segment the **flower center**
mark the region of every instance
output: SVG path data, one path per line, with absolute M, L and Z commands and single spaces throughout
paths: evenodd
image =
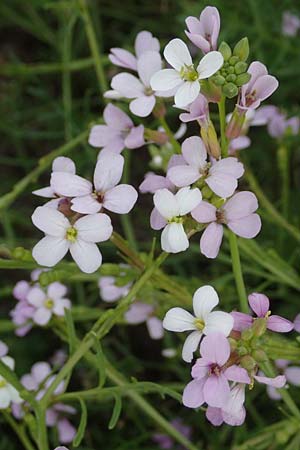
M 220 376 L 221 372 L 221 368 L 216 364 L 212 364 L 210 367 L 209 371 L 209 375 L 213 375 Z
M 6 380 L 2 379 L 1 381 L 0 379 L 0 389 L 6 386 L 7 384 Z
M 69 227 L 66 231 L 66 239 L 69 240 L 69 241 L 74 243 L 76 240 L 77 236 L 77 232 L 76 228 L 73 227 Z
M 95 199 L 97 201 L 102 204 L 104 199 L 104 193 L 100 192 L 94 191 L 93 196 Z
M 220 209 L 216 211 L 216 218 L 217 218 L 216 222 L 220 224 L 224 224 L 228 223 L 226 221 L 225 212 L 222 210 Z
M 54 305 L 54 303 L 52 299 L 51 298 L 47 298 L 44 302 L 44 305 L 46 309 L 52 309 Z
M 249 106 L 256 100 L 256 92 L 255 90 L 253 91 L 246 96 L 246 105 Z
M 153 91 L 151 87 L 145 87 L 144 92 L 144 93 L 146 96 L 150 96 L 153 95 Z
M 196 318 L 194 322 L 195 326 L 196 326 L 197 330 L 201 331 L 203 330 L 205 326 L 205 322 L 201 319 L 200 318 Z
M 189 82 L 197 81 L 199 76 L 198 72 L 195 69 L 193 65 L 189 65 L 191 66 L 183 66 L 180 71 L 180 77 L 185 81 L 191 81 Z
M 181 223 L 181 225 L 184 221 L 183 217 L 178 216 L 167 220 L 167 221 L 169 224 L 172 223 Z
M 209 174 L 209 170 L 211 166 L 211 163 L 206 163 L 204 166 L 199 169 L 199 173 L 204 177 L 207 177 Z

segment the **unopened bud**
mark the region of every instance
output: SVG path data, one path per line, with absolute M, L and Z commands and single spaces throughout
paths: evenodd
M 243 74 L 238 75 L 235 82 L 237 86 L 241 86 L 249 82 L 251 77 L 250 73 L 246 72 L 242 73 Z
M 237 76 L 234 74 L 229 74 L 228 76 L 227 74 L 226 81 L 229 82 L 233 82 L 233 84 L 236 80 Z
M 256 318 L 252 326 L 254 336 L 259 337 L 263 335 L 266 331 L 267 327 L 267 320 L 264 318 Z
M 240 136 L 245 120 L 245 113 L 241 112 L 236 109 L 235 109 L 231 117 L 228 125 L 226 131 L 226 137 L 231 140 L 239 136 Z
M 24 261 L 33 261 L 32 255 L 30 251 L 25 249 L 22 247 L 16 247 L 12 252 L 12 256 L 15 260 L 16 259 Z
M 237 56 L 231 56 L 229 60 L 229 64 L 232 66 L 236 66 L 234 65 L 239 61 L 239 57 Z
M 144 132 L 144 138 L 149 141 L 153 142 L 160 145 L 163 145 L 167 143 L 169 139 L 167 135 L 164 131 L 159 131 L 146 128 Z
M 58 211 L 65 215 L 67 217 L 71 217 L 74 213 L 75 212 L 71 209 L 72 203 L 71 205 L 71 200 L 68 198 L 61 198 L 59 201 L 57 209 L 58 209 Z
M 225 78 L 221 75 L 217 75 L 213 77 L 213 82 L 218 86 L 222 86 L 225 82 Z
M 248 328 L 242 331 L 241 336 L 241 337 L 243 340 L 248 341 L 252 339 L 254 335 L 253 333 L 253 329 L 251 327 L 249 328 Z
M 205 96 L 208 101 L 208 102 L 217 103 L 221 100 L 222 92 L 222 91 L 221 87 L 217 86 L 213 81 L 209 80 L 202 80 L 201 83 L 201 93 Z
M 220 45 L 218 50 L 222 55 L 224 59 L 224 61 L 226 61 L 231 57 L 232 53 L 230 46 L 225 42 L 223 40 Z
M 201 191 L 203 199 L 210 199 L 212 197 L 213 193 L 211 189 L 206 185 L 202 188 L 202 190 Z
M 222 88 L 222 91 L 225 96 L 230 99 L 238 95 L 238 88 L 235 84 L 231 82 L 227 82 Z
M 237 341 L 234 339 L 229 337 L 228 340 L 230 344 L 231 353 L 232 352 L 234 352 L 237 348 Z
M 212 123 L 210 119 L 208 122 L 208 126 L 202 127 L 201 128 L 201 136 L 203 140 L 209 155 L 213 156 L 215 159 L 219 159 L 221 154 L 221 151 L 218 139 L 213 123 Z
M 253 358 L 259 363 L 267 362 L 268 360 L 268 358 L 265 352 L 261 349 L 256 349 L 258 350 L 254 350 L 252 353 Z
M 252 371 L 256 366 L 257 365 L 255 360 L 249 355 L 246 355 L 242 357 L 240 361 L 240 365 L 248 371 Z
M 247 63 L 240 61 L 234 66 L 234 70 L 235 74 L 239 75 L 246 72 L 246 71 L 248 67 Z
M 246 61 L 249 55 L 249 44 L 248 39 L 249 38 L 245 37 L 238 42 L 234 48 L 233 53 L 233 55 L 238 57 L 241 61 Z
M 237 351 L 239 356 L 243 356 L 248 355 L 249 352 L 247 348 L 243 346 L 239 346 Z

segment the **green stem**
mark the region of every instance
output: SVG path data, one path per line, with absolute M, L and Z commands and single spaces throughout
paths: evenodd
M 80 144 L 84 142 L 87 138 L 89 131 L 84 131 L 75 138 L 62 146 L 52 151 L 43 157 L 39 161 L 39 165 L 25 176 L 25 177 L 15 184 L 14 188 L 8 193 L 4 195 L 0 198 L 0 211 L 9 206 L 16 200 L 31 183 L 35 182 L 40 175 L 49 167 L 54 159 L 59 156 L 68 154 L 70 151 Z
M 49 450 L 48 436 L 47 432 L 46 419 L 46 408 L 43 407 L 41 401 L 35 410 L 37 423 L 38 431 L 38 437 L 37 441 L 39 450 Z
M 281 187 L 282 185 L 281 194 L 281 208 L 283 216 L 288 220 L 289 206 L 289 186 L 290 182 L 289 177 L 289 149 L 283 144 L 279 146 L 277 154 L 278 158 L 278 165 L 281 178 Z
M 27 436 L 23 426 L 20 425 L 13 419 L 11 414 L 6 412 L 7 411 L 3 410 L 1 411 L 6 421 L 10 426 L 23 445 L 26 450 L 35 450 L 35 449 Z
M 87 36 L 92 56 L 93 56 L 94 64 L 99 84 L 100 93 L 102 94 L 108 89 L 108 85 L 102 63 L 100 52 L 98 45 L 97 38 L 93 26 L 90 14 L 87 5 L 86 0 L 79 0 L 79 5 L 81 12 L 82 17 L 84 22 Z
M 84 356 L 86 352 L 92 348 L 95 338 L 102 339 L 110 330 L 122 317 L 141 289 L 167 257 L 168 253 L 162 253 L 143 274 L 133 286 L 127 296 L 126 296 L 121 300 L 116 308 L 112 308 L 106 311 L 98 320 L 94 325 L 89 333 L 87 333 L 78 348 L 63 367 L 56 377 L 55 379 L 48 389 L 40 402 L 40 404 L 46 408 L 52 395 L 59 384 L 63 381 L 80 359 Z
M 180 154 L 181 152 L 181 147 L 179 143 L 175 138 L 173 133 L 169 127 L 168 123 L 166 121 L 165 117 L 159 117 L 159 121 L 161 125 L 164 129 L 168 137 L 170 142 L 172 145 L 175 152 L 175 153 Z
M 0 74 L 6 76 L 21 76 L 44 75 L 48 75 L 52 73 L 62 72 L 65 70 L 72 72 L 91 68 L 93 66 L 94 62 L 93 58 L 85 58 L 67 62 L 67 64 L 62 62 L 56 63 L 34 63 L 30 64 L 16 63 L 17 64 L 12 63 L 2 64 L 0 67 Z M 103 62 L 107 63 L 106 58 Z
M 122 214 L 121 217 L 121 222 L 125 236 L 130 246 L 135 252 L 138 251 L 138 247 L 134 231 L 131 220 L 130 214 L 126 214 Z M 127 149 L 123 152 L 125 160 L 122 181 L 122 183 L 127 184 L 130 182 L 130 169 L 131 157 L 132 151 Z
M 248 303 L 246 291 L 244 283 L 242 271 L 240 258 L 237 239 L 236 235 L 229 229 L 229 240 L 231 256 L 233 273 L 234 273 L 235 281 L 238 294 L 240 303 L 241 312 L 248 313 Z
M 219 103 L 218 101 L 219 117 L 220 124 L 221 144 L 221 153 L 223 158 L 228 156 L 228 144 L 225 132 L 226 128 L 226 98 L 223 94 Z

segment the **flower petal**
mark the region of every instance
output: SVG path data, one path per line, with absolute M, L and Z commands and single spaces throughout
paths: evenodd
M 131 101 L 129 108 L 132 113 L 139 117 L 147 117 L 152 111 L 155 105 L 156 101 L 156 99 L 154 95 L 146 96 L 147 95 L 143 95 Z
M 139 58 L 137 64 L 137 68 L 139 76 L 141 80 L 146 87 L 150 87 L 150 79 L 154 74 L 162 69 L 162 63 L 160 54 L 156 51 L 145 51 Z
M 180 223 L 173 223 L 167 224 L 167 225 L 162 232 L 161 237 L 161 246 L 164 251 L 171 253 L 177 253 L 186 250 L 189 246 L 189 241 L 184 229 L 183 225 Z
M 32 215 L 32 221 L 35 226 L 43 232 L 52 236 L 61 237 L 61 238 L 65 236 L 66 229 L 70 226 L 68 219 L 60 212 L 55 209 L 49 208 L 44 206 L 36 208 Z
M 32 255 L 35 260 L 41 265 L 48 267 L 52 267 L 56 265 L 66 254 L 69 248 L 69 242 L 65 239 L 57 237 L 50 236 L 46 236 L 37 243 L 34 247 L 32 251 Z
M 187 311 L 182 308 L 176 307 L 171 309 L 167 312 L 163 321 L 163 326 L 167 331 L 181 332 L 185 331 L 196 330 L 195 319 L 193 315 Z
M 200 252 L 208 258 L 216 258 L 219 252 L 222 241 L 223 235 L 223 226 L 214 222 L 213 222 L 207 226 L 202 235 L 200 241 Z
M 166 222 L 166 221 L 161 215 L 156 208 L 153 208 L 153 209 L 150 216 L 150 224 L 151 228 L 155 230 L 159 230 L 165 227 L 167 223 Z
M 191 66 L 193 62 L 188 48 L 186 44 L 180 39 L 177 38 L 170 41 L 166 46 L 164 50 L 164 56 L 168 63 L 178 71 L 183 67 L 187 66 Z
M 191 81 L 184 81 L 184 82 L 178 89 L 174 97 L 175 105 L 180 108 L 184 108 L 185 107 L 194 101 L 197 97 L 200 91 L 200 85 L 198 80 L 190 82 Z
M 113 230 L 110 217 L 108 215 L 101 213 L 93 214 L 82 217 L 75 222 L 74 226 L 78 232 L 77 239 L 92 243 L 105 241 L 109 239 L 111 235 Z
M 109 127 L 116 130 L 121 131 L 128 129 L 130 129 L 133 125 L 133 123 L 129 116 L 123 111 L 121 109 L 110 103 L 105 108 L 103 112 L 103 116 L 106 123 Z
M 163 328 L 162 321 L 156 317 L 152 317 L 154 316 L 151 317 L 150 316 L 146 322 L 147 328 L 151 339 L 157 340 L 163 338 L 164 332 Z
M 277 332 L 289 332 L 293 330 L 294 326 L 294 324 L 290 321 L 280 316 L 276 315 L 271 315 L 268 319 L 267 324 L 267 328 L 272 331 Z
M 102 207 L 102 203 L 101 203 L 95 198 L 91 194 L 84 196 L 80 197 L 76 197 L 71 200 L 72 205 L 71 208 L 73 211 L 78 212 L 84 214 L 95 214 L 100 211 Z
M 236 365 L 232 365 L 225 370 L 224 374 L 227 379 L 234 382 L 241 383 L 250 384 L 250 378 L 246 370 Z
M 197 136 L 192 136 L 184 140 L 182 144 L 182 153 L 186 162 L 190 165 L 193 166 L 199 170 L 205 165 L 206 165 L 207 153 L 205 146 L 201 138 Z
M 142 95 L 144 91 L 144 87 L 140 80 L 132 74 L 126 73 L 119 73 L 112 78 L 111 83 L 111 87 L 115 90 L 119 92 L 123 97 L 131 99 L 132 98 L 136 98 Z
M 177 192 L 175 196 L 179 206 L 179 216 L 183 216 L 189 213 L 193 210 L 199 205 L 202 200 L 202 196 L 201 191 L 197 188 L 183 187 Z
M 161 215 L 163 217 L 166 219 L 172 219 L 173 217 L 177 217 L 179 214 L 179 206 L 174 194 L 167 189 L 163 188 L 165 189 L 160 189 L 156 191 L 153 198 L 154 204 L 157 210 Z
M 192 361 L 193 357 L 193 353 L 198 349 L 202 335 L 201 331 L 196 330 L 189 334 L 186 339 L 183 346 L 182 351 L 182 357 L 184 361 L 189 363 Z
M 300 386 L 300 367 L 292 366 L 291 367 L 287 367 L 284 372 L 288 383 L 290 383 L 296 386 Z
M 221 408 L 225 406 L 229 399 L 230 391 L 229 385 L 226 378 L 222 373 L 218 376 L 214 375 L 210 375 L 206 381 L 203 388 L 203 393 L 205 402 L 210 406 L 217 407 Z
M 222 209 L 226 212 L 226 216 L 228 220 L 234 220 L 246 217 L 255 212 L 258 208 L 258 202 L 256 196 L 251 192 L 247 191 L 243 191 L 237 193 L 225 203 Z
M 243 331 L 243 330 L 248 328 L 251 327 L 253 320 L 253 319 L 250 315 L 243 313 L 234 311 L 232 312 L 231 313 L 231 317 L 232 316 L 234 320 L 233 329 L 236 331 Z
M 136 70 L 137 62 L 135 56 L 127 50 L 120 48 L 112 48 L 110 49 L 110 53 L 108 56 L 109 60 L 114 64 L 120 67 L 127 68 L 127 69 Z
M 205 321 L 205 327 L 202 331 L 206 334 L 208 334 L 216 332 L 220 332 L 224 334 L 224 336 L 228 336 L 232 330 L 234 321 L 231 315 L 225 312 L 221 311 L 214 311 L 210 313 L 209 313 Z
M 208 360 L 221 366 L 225 364 L 229 358 L 230 354 L 230 345 L 226 337 L 221 333 L 213 333 L 204 337 L 201 343 L 200 348 L 200 353 L 202 357 Z
M 213 192 L 222 198 L 227 198 L 231 196 L 234 192 L 238 185 L 237 179 L 230 175 L 223 173 L 217 172 L 208 176 L 205 181 L 208 186 L 210 187 Z
M 172 167 L 168 170 L 167 175 L 167 176 L 170 180 L 175 186 L 180 187 L 188 186 L 197 181 L 201 176 L 198 170 L 194 167 L 188 165 L 184 165 L 182 166 L 178 166 Z
M 138 33 L 135 40 L 135 52 L 138 58 L 140 58 L 143 53 L 147 51 L 154 51 L 159 52 L 160 48 L 160 44 L 158 39 L 154 37 L 153 36 L 151 32 L 143 30 Z
M 201 79 L 205 79 L 210 77 L 218 71 L 222 66 L 224 61 L 223 57 L 221 53 L 217 51 L 212 51 L 208 53 L 201 59 L 197 68 L 197 72 L 199 73 L 199 78 Z
M 104 197 L 103 206 L 110 211 L 120 214 L 127 214 L 134 206 L 137 200 L 138 196 L 137 191 L 130 185 L 125 184 L 121 184 L 111 189 L 106 192 Z
M 206 412 L 206 417 L 209 422 L 213 425 L 216 426 L 220 426 L 223 422 L 222 408 L 217 408 L 208 406 Z
M 231 219 L 227 224 L 228 228 L 229 228 L 236 234 L 241 237 L 249 239 L 254 238 L 260 232 L 261 228 L 261 220 L 259 215 L 257 214 L 250 214 L 249 216 L 239 219 L 232 221 Z
M 272 378 L 261 376 L 254 376 L 255 380 L 259 382 L 260 383 L 264 384 L 277 388 L 283 388 L 286 383 L 286 377 L 282 375 L 274 378 Z
M 92 186 L 91 182 L 77 175 L 69 173 L 63 172 L 52 172 L 50 184 L 55 193 L 63 196 L 70 197 L 75 197 L 87 195 L 92 192 Z
M 192 380 L 192 381 L 188 383 L 183 392 L 182 403 L 183 401 L 184 406 L 191 408 L 197 408 L 199 407 L 204 403 L 203 388 L 206 379 L 203 379 L 199 380 Z
M 44 291 L 40 288 L 37 286 L 33 286 L 29 291 L 27 295 L 27 301 L 32 305 L 37 308 L 43 305 L 43 303 L 46 299 L 46 295 Z
M 156 91 L 168 91 L 175 88 L 181 84 L 183 84 L 183 81 L 177 71 L 173 69 L 163 69 L 154 74 L 151 78 L 150 83 L 152 89 Z
M 198 288 L 194 294 L 193 299 L 193 306 L 194 312 L 196 317 L 204 320 L 205 322 L 208 315 L 212 310 L 219 302 L 219 298 L 217 292 L 212 286 L 206 285 Z
M 144 145 L 145 144 L 144 137 L 144 125 L 140 125 L 136 127 L 132 127 L 129 133 L 125 139 L 124 142 L 126 147 L 130 149 L 133 149 L 138 148 Z
M 192 216 L 197 222 L 202 223 L 207 223 L 216 221 L 216 214 L 217 210 L 215 206 L 205 201 L 202 201 L 191 213 Z
M 94 184 L 97 191 L 103 193 L 117 185 L 121 179 L 124 165 L 124 160 L 123 156 L 115 154 L 108 155 L 108 154 L 101 156 L 101 153 L 96 165 L 94 175 Z
M 77 241 L 71 244 L 70 248 L 70 252 L 74 260 L 82 272 L 87 273 L 92 273 L 96 271 L 101 265 L 102 261 L 102 256 L 96 244 L 77 239 Z
M 249 304 L 251 308 L 258 317 L 265 317 L 265 316 L 268 312 L 270 307 L 270 303 L 268 298 L 266 295 L 258 293 L 253 293 L 248 296 L 248 298 Z

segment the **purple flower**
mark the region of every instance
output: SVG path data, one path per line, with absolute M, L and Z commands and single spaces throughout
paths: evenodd
M 98 284 L 100 291 L 100 295 L 103 301 L 108 302 L 114 302 L 127 295 L 130 289 L 131 283 L 129 283 L 123 286 L 117 286 L 116 283 L 116 278 L 112 276 L 102 276 L 99 280 Z
M 240 136 L 236 138 L 231 140 L 229 143 L 228 154 L 231 155 L 235 155 L 237 151 L 239 151 L 249 147 L 251 145 L 251 141 L 249 137 L 247 136 Z
M 269 330 L 282 333 L 292 331 L 295 325 L 290 321 L 280 316 L 275 315 L 271 315 L 269 310 L 270 304 L 268 297 L 266 295 L 258 293 L 253 293 L 248 296 L 249 305 L 252 310 L 256 315 L 257 318 L 266 318 L 266 325 Z M 245 329 L 250 327 L 255 319 L 250 315 L 234 311 L 231 313 L 234 319 L 234 324 L 233 329 L 237 331 L 242 331 Z
M 82 214 L 94 214 L 98 212 L 103 208 L 119 214 L 127 214 L 133 207 L 136 202 L 138 194 L 132 186 L 127 184 L 118 184 L 121 180 L 124 164 L 124 159 L 122 155 L 106 154 L 99 158 L 94 171 L 94 183 L 76 175 L 59 172 L 53 173 L 51 179 L 51 186 L 62 195 L 73 197 L 71 209 Z
M 153 441 L 162 449 L 174 449 L 174 439 L 169 436 L 165 434 L 161 433 L 155 433 L 152 437 Z M 188 426 L 184 424 L 180 418 L 175 418 L 177 419 L 174 419 L 170 422 L 173 427 L 188 439 L 192 438 L 191 437 L 191 427 Z
M 217 49 L 217 42 L 219 34 L 220 28 L 220 18 L 218 10 L 216 7 L 207 6 L 201 13 L 201 14 L 198 20 L 196 17 L 190 16 L 186 19 L 186 24 L 189 31 L 185 31 L 186 34 L 191 41 L 196 46 L 201 49 L 204 54 Z
M 209 223 L 202 235 L 200 241 L 200 249 L 202 254 L 209 258 L 214 258 L 218 255 L 223 236 L 223 225 L 226 224 L 230 230 L 234 232 L 238 236 L 249 239 L 254 238 L 259 232 L 261 228 L 261 220 L 258 214 L 253 213 L 258 209 L 258 203 L 255 195 L 252 192 L 244 191 L 237 193 L 224 203 L 224 205 L 218 209 L 213 205 L 204 201 L 199 204 L 191 213 L 192 217 L 199 223 Z
M 17 326 L 15 331 L 16 335 L 21 337 L 26 335 L 31 329 L 33 325 L 32 318 L 34 311 L 34 306 L 30 305 L 27 299 L 27 296 L 31 288 L 30 284 L 26 281 L 22 280 L 22 281 L 17 282 L 13 290 L 13 295 L 18 301 L 14 309 L 10 310 L 10 315 L 14 324 Z
M 237 179 L 243 175 L 244 171 L 243 164 L 238 161 L 237 158 L 230 157 L 222 159 L 212 164 L 207 162 L 207 152 L 204 144 L 201 138 L 197 136 L 193 136 L 186 139 L 182 145 L 182 153 L 185 161 L 185 165 L 178 165 L 169 169 L 167 173 L 168 178 L 178 187 L 182 187 L 190 185 L 201 179 L 203 179 L 213 192 L 222 198 L 226 198 L 232 195 L 237 187 Z
M 275 138 L 280 138 L 284 137 L 284 135 L 289 133 L 296 136 L 299 132 L 300 124 L 300 120 L 297 116 L 287 119 L 285 114 L 276 109 L 274 113 L 269 119 L 267 128 L 270 135 Z
M 159 52 L 160 46 L 158 39 L 153 37 L 152 33 L 148 31 L 142 31 L 137 34 L 134 45 L 135 51 L 135 55 L 128 51 L 121 48 L 111 48 L 110 51 L 109 58 L 112 63 L 118 66 L 136 71 L 137 69 L 137 62 L 143 53 L 147 51 L 154 51 Z
M 155 93 L 150 85 L 150 79 L 155 73 L 161 70 L 162 64 L 161 57 L 159 53 L 155 51 L 149 51 L 142 53 L 137 62 L 137 71 L 140 78 L 128 73 L 121 73 L 116 75 L 112 78 L 111 85 L 112 88 L 123 97 L 131 99 L 129 108 L 132 113 L 140 117 L 146 117 L 151 113 L 156 103 Z
M 219 408 L 208 406 L 206 413 L 206 418 L 215 426 L 220 426 L 224 422 L 229 425 L 234 426 L 239 426 L 243 424 L 246 416 L 246 411 L 244 406 L 245 398 L 245 384 L 240 383 L 231 388 L 229 398 L 227 402 L 223 408 Z
M 300 386 L 300 367 L 294 366 L 289 366 L 290 361 L 286 360 L 276 360 L 275 363 L 276 366 L 281 372 L 285 377 L 288 383 L 298 387 Z M 267 388 L 267 392 L 270 398 L 274 400 L 280 400 L 281 398 L 281 394 L 277 391 L 275 387 L 268 385 Z
M 288 11 L 283 12 L 282 23 L 282 34 L 286 36 L 296 36 L 297 33 L 300 28 L 300 21 L 299 17 L 293 14 Z
M 269 75 L 266 66 L 258 61 L 253 61 L 249 67 L 248 72 L 251 76 L 250 81 L 246 84 L 242 86 L 240 96 L 238 103 L 238 111 L 245 112 L 249 109 L 255 109 L 259 106 L 261 102 L 267 98 L 277 89 L 279 84 L 277 79 L 273 76 Z
M 183 394 L 183 404 L 188 407 L 193 408 L 198 408 L 204 403 L 216 408 L 223 408 L 227 405 L 230 398 L 230 390 L 229 381 L 250 384 L 250 379 L 246 370 L 235 365 L 228 367 L 224 366 L 230 357 L 230 344 L 224 335 L 220 333 L 212 333 L 204 337 L 200 345 L 200 350 L 201 358 L 198 359 L 192 369 L 192 377 L 195 379 L 189 383 L 185 388 Z
M 109 103 L 105 108 L 103 114 L 105 125 L 96 125 L 91 128 L 89 139 L 89 144 L 94 147 L 102 148 L 102 154 L 107 153 L 115 153 L 119 154 L 125 147 L 132 149 L 140 147 L 144 145 L 144 126 L 142 125 L 135 127 L 130 117 L 119 108 Z
M 140 324 L 146 322 L 146 324 L 150 337 L 155 340 L 163 338 L 164 333 L 162 321 L 153 315 L 154 311 L 153 305 L 146 304 L 141 302 L 134 302 L 130 307 L 124 316 L 127 323 L 132 324 Z
M 208 125 L 209 119 L 209 111 L 208 102 L 205 96 L 200 93 L 196 99 L 188 106 L 187 111 L 189 112 L 181 113 L 179 117 L 182 122 L 190 122 L 196 120 L 198 121 L 201 126 L 205 126 Z
M 69 309 L 71 307 L 71 303 L 69 299 L 65 298 L 67 292 L 67 288 L 62 284 L 58 282 L 54 282 L 49 285 L 46 292 L 41 288 L 37 286 L 31 288 L 27 295 L 27 299 L 28 303 L 34 307 L 34 311 L 32 315 L 33 321 L 39 325 L 43 326 L 47 324 L 53 315 L 60 316 L 64 316 L 65 312 L 65 309 Z

